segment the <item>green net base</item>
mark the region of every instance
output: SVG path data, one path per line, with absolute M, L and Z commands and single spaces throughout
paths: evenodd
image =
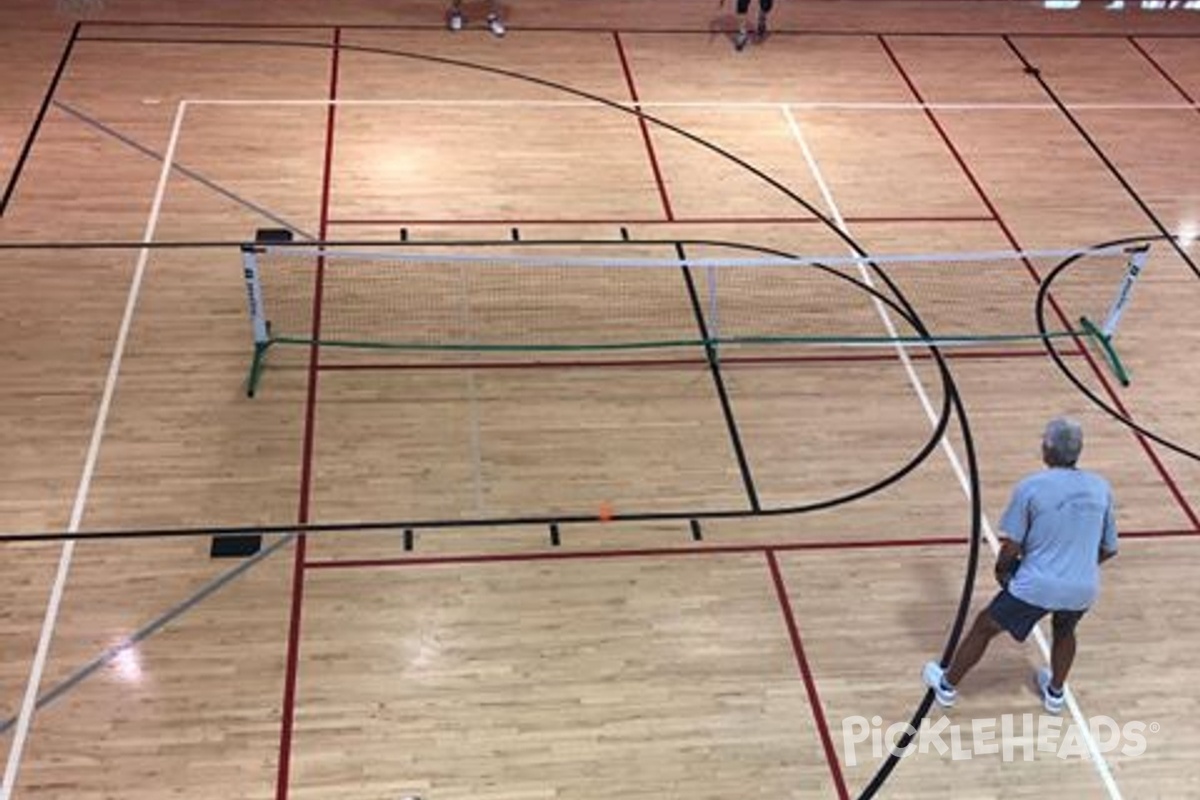
M 1121 385 L 1125 387 L 1130 385 L 1131 379 L 1113 344 L 1111 337 L 1107 336 L 1092 322 L 1086 317 L 1081 317 L 1080 323 L 1087 340 L 1097 344 L 1104 359 Z
M 721 350 L 750 346 L 793 346 L 826 347 L 842 350 L 883 347 L 956 349 L 998 344 L 1042 343 L 1049 340 L 1081 338 L 1096 341 L 1123 386 L 1128 384 L 1128 376 L 1110 341 L 1085 317 L 1081 329 L 1049 332 L 1045 334 L 977 335 L 940 336 L 935 338 L 883 336 L 831 336 L 809 335 L 781 336 L 732 336 L 709 339 L 699 338 L 621 341 L 598 343 L 511 343 L 477 342 L 451 343 L 364 341 L 333 339 L 316 340 L 300 337 L 277 337 L 255 347 L 247 379 L 247 396 L 255 396 L 263 374 L 267 354 L 273 345 L 299 345 L 368 352 L 473 354 L 513 354 L 517 355 L 622 353 L 661 350 L 700 349 L 715 355 Z M 462 366 L 469 367 L 471 362 L 463 362 Z

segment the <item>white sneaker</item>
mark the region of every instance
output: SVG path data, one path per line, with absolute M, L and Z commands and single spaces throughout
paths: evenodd
M 488 16 L 487 21 L 490 32 L 497 37 L 503 37 L 506 33 L 506 29 L 501 19 L 498 15 L 493 13 Z
M 1056 694 L 1051 690 L 1052 674 L 1050 669 L 1043 667 L 1037 672 L 1037 681 L 1044 708 L 1048 713 L 1057 715 L 1063 712 L 1065 705 L 1065 692 Z
M 933 690 L 938 704 L 945 708 L 953 707 L 957 699 L 957 690 L 953 687 L 948 688 L 944 679 L 945 671 L 938 662 L 930 661 L 923 668 L 922 677 L 924 684 L 929 688 Z
M 463 29 L 465 22 L 465 18 L 460 10 L 454 9 L 449 12 L 448 23 L 449 30 L 456 32 L 460 31 Z

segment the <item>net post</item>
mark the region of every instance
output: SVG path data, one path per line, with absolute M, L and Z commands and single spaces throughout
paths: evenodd
M 1115 376 L 1122 386 L 1130 386 L 1130 377 L 1113 344 L 1119 322 L 1130 300 L 1134 286 L 1144 269 L 1148 260 L 1150 246 L 1146 243 L 1125 250 L 1129 257 L 1121 284 L 1103 323 L 1098 325 L 1084 315 L 1080 320 L 1084 333 L 1098 344 L 1105 359 L 1110 366 Z
M 253 339 L 254 353 L 247 381 L 247 397 L 254 397 L 261 372 L 266 351 L 270 344 L 269 330 L 264 308 L 263 295 L 257 255 L 260 248 L 255 245 L 243 245 L 241 249 L 243 272 Z
M 1131 297 L 1133 289 L 1147 262 L 1150 248 L 1147 243 L 1127 249 L 1129 256 L 1125 275 L 1117 294 L 1100 329 L 1105 338 L 1113 339 L 1121 317 Z
M 254 397 L 263 368 L 266 353 L 272 342 L 269 320 L 266 315 L 258 258 L 258 254 L 265 251 L 264 244 L 272 242 L 289 242 L 293 240 L 292 232 L 285 229 L 257 229 L 255 235 L 255 241 L 251 244 L 245 244 L 241 246 L 243 271 L 254 345 L 254 352 L 247 380 L 247 397 Z

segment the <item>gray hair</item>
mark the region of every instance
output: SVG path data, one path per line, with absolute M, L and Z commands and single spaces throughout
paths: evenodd
M 1048 465 L 1060 467 L 1073 466 L 1079 458 L 1083 444 L 1083 434 L 1081 425 L 1076 421 L 1068 417 L 1056 417 L 1047 424 L 1043 436 L 1043 449 L 1044 457 Z

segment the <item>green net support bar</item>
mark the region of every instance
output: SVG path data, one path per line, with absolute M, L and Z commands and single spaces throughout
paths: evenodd
M 1049 332 L 1045 334 L 971 335 L 930 337 L 905 336 L 731 336 L 706 339 L 701 338 L 594 343 L 548 343 L 544 344 L 492 343 L 452 343 L 394 342 L 312 339 L 289 337 L 273 338 L 268 344 L 315 345 L 323 347 L 374 350 L 428 352 L 499 352 L 522 353 L 557 352 L 591 352 L 662 349 L 730 345 L 786 345 L 831 345 L 840 347 L 902 345 L 950 348 L 960 346 L 976 346 L 994 343 L 1030 343 L 1039 341 L 1093 335 L 1087 329 Z
M 257 390 L 265 364 L 265 359 L 269 348 L 274 342 L 268 341 L 264 343 L 256 343 L 254 353 L 247 380 L 247 396 L 253 398 L 256 394 Z
M 1084 329 L 1052 332 L 1045 334 L 980 335 L 943 336 L 934 338 L 898 336 L 734 336 L 713 338 L 708 340 L 702 338 L 595 343 L 527 344 L 485 343 L 444 343 L 359 341 L 345 340 L 315 340 L 298 337 L 278 337 L 256 346 L 247 381 L 247 395 L 254 398 L 263 371 L 268 350 L 273 345 L 297 345 L 368 351 L 409 352 L 549 354 L 646 351 L 712 347 L 714 351 L 724 347 L 743 345 L 825 345 L 842 348 L 915 347 L 961 348 L 995 344 L 1033 343 L 1068 338 L 1097 338 L 1111 352 L 1111 346 L 1099 331 L 1086 319 Z M 1120 362 L 1113 356 L 1118 369 Z
M 1122 386 L 1129 386 L 1131 382 L 1129 374 L 1118 354 L 1113 343 L 1112 337 L 1105 335 L 1100 328 L 1085 316 L 1080 319 L 1080 324 L 1085 334 L 1085 339 L 1097 344 L 1105 360 Z

